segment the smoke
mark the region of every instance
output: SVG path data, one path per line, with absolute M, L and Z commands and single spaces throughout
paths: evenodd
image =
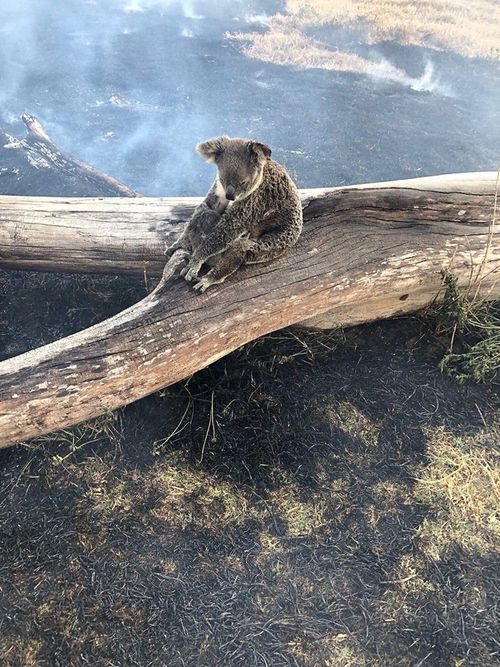
M 246 14 L 244 17 L 245 22 L 252 24 L 256 24 L 266 26 L 271 22 L 272 18 L 270 15 L 264 14 Z
M 203 63 L 186 65 L 187 58 L 180 50 L 174 34 L 183 39 L 187 49 L 203 16 L 199 9 L 202 3 L 174 0 L 101 0 L 93 4 L 87 0 L 66 0 L 62 5 L 51 0 L 3 0 L 0 9 L 0 122 L 22 135 L 24 129 L 19 119 L 23 112 L 35 113 L 53 139 L 65 150 L 149 194 L 203 194 L 210 183 L 209 171 L 194 151 L 196 142 L 220 130 L 210 111 L 189 104 L 190 92 L 202 77 Z M 166 12 L 161 31 L 156 27 L 158 10 Z M 149 38 L 154 31 L 157 44 L 150 45 Z
M 19 117 L 24 112 L 36 114 L 50 136 L 64 149 L 149 195 L 200 195 L 208 189 L 213 171 L 193 151 L 197 141 L 220 134 L 251 136 L 271 144 L 278 158 L 289 155 L 289 166 L 306 187 L 407 176 L 413 164 L 430 172 L 489 167 L 495 149 L 490 138 L 497 135 L 489 78 L 484 64 L 446 66 L 446 60 L 437 54 L 422 63 L 422 53 L 379 47 L 360 50 L 369 57 L 332 51 L 316 53 L 311 67 L 277 66 L 275 61 L 263 62 L 248 58 L 225 41 L 224 34 L 238 29 L 263 33 L 278 4 L 264 0 L 113 0 L 0 0 L 0 120 L 12 135 L 24 132 Z M 432 137 L 432 149 L 421 147 L 423 131 Z M 460 105 L 447 99 L 455 90 L 461 92 Z M 391 82 L 391 99 L 380 94 L 380 89 Z M 310 52 L 296 43 L 297 52 L 305 58 Z M 276 43 L 270 51 L 273 56 L 284 52 Z M 343 73 L 337 76 L 322 69 L 339 70 Z
M 191 0 L 120 0 L 124 12 L 129 13 L 133 13 L 144 12 L 151 9 L 157 8 L 171 10 L 177 10 L 186 18 L 194 20 L 201 20 L 205 16 L 199 12 L 197 8 L 203 4 L 200 2 L 196 3 Z
M 411 89 L 418 92 L 428 92 L 450 97 L 454 96 L 450 86 L 442 83 L 440 78 L 435 72 L 435 67 L 431 60 L 427 60 L 423 74 L 419 77 L 411 77 L 402 70 L 396 67 L 388 60 L 384 58 L 379 58 L 371 67 L 368 73 L 376 80 L 380 80 L 398 83 Z
M 5 106 L 8 101 L 15 98 L 21 85 L 26 78 L 29 70 L 29 66 L 36 56 L 38 49 L 36 43 L 33 39 L 35 17 L 28 12 L 19 12 L 7 5 L 1 9 L 0 36 L 0 111 L 4 119 L 11 120 L 12 114 L 5 110 Z

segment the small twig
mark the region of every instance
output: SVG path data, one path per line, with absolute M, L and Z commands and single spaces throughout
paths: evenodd
M 411 580 L 418 576 L 416 573 L 412 574 L 400 579 L 379 581 L 379 583 L 382 584 L 401 584 Z
M 200 464 L 203 460 L 204 454 L 210 428 L 212 428 L 212 442 L 216 442 L 216 436 L 214 418 L 214 391 L 212 391 L 211 396 L 211 406 L 210 411 L 209 420 L 202 447 L 200 458 L 198 461 Z
M 487 424 L 481 411 L 476 402 L 475 405 L 475 406 L 478 412 L 485 427 L 487 427 Z
M 457 323 L 455 323 L 453 329 L 450 341 L 449 350 L 450 353 L 452 353 L 453 349 L 454 340 L 457 329 Z
M 167 445 L 172 439 L 177 434 L 182 432 L 186 428 L 188 421 L 181 427 L 193 400 L 190 399 L 182 416 L 179 422 L 172 432 L 165 438 L 161 440 L 156 441 L 153 443 L 154 447 L 154 452 L 157 453 Z
M 497 176 L 496 180 L 494 200 L 492 220 L 489 226 L 488 235 L 484 257 L 479 268 L 476 280 L 477 286 L 473 301 L 477 298 L 481 285 L 481 283 L 484 278 L 482 274 L 487 263 L 494 235 L 496 222 L 498 195 L 500 180 L 500 166 L 497 170 Z

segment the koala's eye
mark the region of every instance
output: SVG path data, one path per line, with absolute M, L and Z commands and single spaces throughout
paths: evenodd
M 249 179 L 244 179 L 246 180 L 241 181 L 239 185 L 241 186 L 239 187 L 244 187 L 248 186 L 249 182 L 250 182 Z

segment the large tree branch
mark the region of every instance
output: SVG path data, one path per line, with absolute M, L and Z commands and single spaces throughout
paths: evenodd
M 38 120 L 33 115 L 23 114 L 22 119 L 26 127 L 26 136 L 22 139 L 18 139 L 0 130 L 1 154 L 4 170 L 0 170 L 0 191 L 16 194 L 28 191 L 32 193 L 75 195 L 84 196 L 105 196 L 136 197 L 141 196 L 123 183 L 109 175 L 70 155 L 57 145 L 49 136 Z
M 116 316 L 77 334 L 0 363 L 0 447 L 84 420 L 133 401 L 185 377 L 254 338 L 299 321 L 322 327 L 365 321 L 411 311 L 430 302 L 440 290 L 440 270 L 448 266 L 465 286 L 474 280 L 485 296 L 499 295 L 496 276 L 500 266 L 500 245 L 492 227 L 496 174 L 446 176 L 320 192 L 304 192 L 305 229 L 297 246 L 281 259 L 268 265 L 247 267 L 225 284 L 199 296 L 183 281 L 168 274 L 147 298 Z M 166 219 L 185 220 L 195 202 L 144 199 L 123 201 L 55 200 L 1 198 L 2 221 L 0 244 L 3 265 L 29 267 L 30 255 L 36 268 L 71 269 L 76 263 L 90 271 L 107 261 L 106 270 L 160 271 L 162 247 L 179 230 Z
M 180 234 L 183 225 L 191 215 L 200 198 L 142 198 L 133 200 L 120 198 L 14 197 L 0 195 L 0 267 L 47 271 L 111 273 L 147 273 L 160 276 L 165 263 L 163 249 Z M 375 229 L 385 215 L 389 224 L 391 218 L 404 224 L 419 224 L 420 234 L 426 223 L 435 223 L 442 212 L 444 225 L 454 213 L 458 224 L 477 214 L 491 220 L 491 207 L 489 198 L 495 190 L 495 172 L 485 172 L 428 177 L 355 186 L 301 191 L 306 218 L 321 204 L 331 218 L 332 234 L 343 233 L 346 225 L 373 224 Z M 395 201 L 392 213 L 384 210 L 383 201 L 390 196 Z M 454 197 L 454 208 L 447 207 L 447 192 Z M 432 210 L 433 202 L 437 208 Z

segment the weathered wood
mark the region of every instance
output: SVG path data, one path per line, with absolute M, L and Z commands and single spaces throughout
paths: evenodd
M 123 183 L 86 163 L 71 156 L 56 144 L 48 135 L 38 120 L 33 115 L 25 114 L 21 116 L 26 128 L 26 137 L 19 139 L 0 129 L 1 154 L 2 168 L 0 172 L 0 191 L 18 194 L 28 191 L 34 193 L 87 196 L 109 196 L 134 197 L 141 196 Z
M 465 286 L 481 272 L 479 290 L 487 296 L 499 296 L 496 274 L 500 269 L 500 244 L 492 226 L 497 174 L 451 176 L 304 193 L 305 228 L 298 245 L 281 259 L 268 265 L 247 267 L 225 284 L 198 296 L 184 281 L 166 276 L 147 298 L 118 315 L 88 329 L 0 364 L 0 447 L 82 421 L 131 402 L 187 376 L 252 339 L 294 323 L 306 321 L 309 326 L 343 325 L 409 312 L 430 302 L 440 290 L 440 270 L 449 266 Z M 165 218 L 185 219 L 194 204 L 161 200 L 96 201 L 1 198 L 2 219 L 0 243 L 3 265 L 28 267 L 29 247 L 37 253 L 37 268 L 72 269 L 75 263 L 89 267 L 108 258 L 106 269 L 144 271 L 144 265 L 151 272 L 159 270 L 163 245 L 178 228 Z M 38 242 L 46 232 L 52 241 Z M 29 234 L 41 221 L 35 236 Z M 73 253 L 69 262 L 64 252 Z
M 200 198 L 175 199 L 171 198 L 64 198 L 0 196 L 0 268 L 15 268 L 33 270 L 108 273 L 142 273 L 146 270 L 151 275 L 161 275 L 165 264 L 164 249 L 180 232 L 184 223 L 189 218 Z
M 164 247 L 175 239 L 201 198 L 137 198 L 133 200 L 120 198 L 14 197 L 0 195 L 0 267 L 32 270 L 107 273 L 147 273 L 151 275 L 161 275 L 165 263 L 163 253 Z M 444 193 L 462 193 L 470 196 L 492 194 L 495 187 L 495 172 L 438 176 L 338 188 L 301 190 L 301 194 L 306 213 L 309 203 L 326 195 L 330 195 L 332 224 L 342 226 L 364 216 L 363 206 L 372 189 L 381 202 L 385 196 L 397 197 L 398 192 L 404 190 L 426 193 L 445 206 Z M 349 210 L 336 210 L 338 200 L 346 198 L 348 191 L 364 191 L 358 207 L 350 194 Z M 417 208 L 401 211 L 401 223 L 407 219 L 424 220 L 428 206 L 419 212 Z M 371 220 L 377 215 L 377 201 L 372 201 Z M 486 203 L 484 216 L 492 215 Z M 392 218 L 398 215 L 397 207 L 391 214 Z

